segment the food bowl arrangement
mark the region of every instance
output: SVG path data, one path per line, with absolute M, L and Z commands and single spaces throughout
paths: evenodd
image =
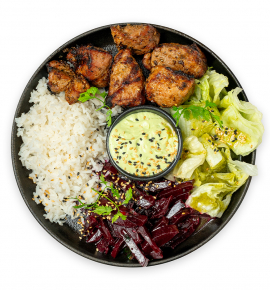
M 26 205 L 45 230 L 66 247 L 87 258 L 102 263 L 116 266 L 131 267 L 162 264 L 184 256 L 199 248 L 217 234 L 230 220 L 240 205 L 247 191 L 252 176 L 256 175 L 255 150 L 262 140 L 263 128 L 261 121 L 262 115 L 248 100 L 237 79 L 224 62 L 211 50 L 193 38 L 175 30 L 157 25 L 135 23 L 130 25 L 124 24 L 109 25 L 89 31 L 72 39 L 58 49 L 41 64 L 26 86 L 17 107 L 12 132 L 12 162 L 17 183 Z M 153 132 L 146 131 L 153 125 Z M 136 36 L 125 39 L 127 35 Z M 140 32 L 138 37 L 134 30 Z

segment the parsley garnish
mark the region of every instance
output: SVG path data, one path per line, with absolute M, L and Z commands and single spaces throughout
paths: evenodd
M 83 208 L 92 210 L 95 213 L 99 215 L 110 215 L 113 210 L 117 210 L 117 212 L 113 217 L 111 222 L 115 222 L 119 217 L 123 220 L 125 220 L 126 216 L 121 213 L 119 209 L 119 205 L 118 205 L 107 196 L 103 194 L 106 189 L 110 189 L 114 197 L 120 198 L 120 196 L 119 191 L 115 188 L 114 188 L 112 184 L 106 182 L 104 175 L 101 175 L 100 178 L 101 183 L 105 185 L 105 188 L 100 192 L 92 188 L 95 192 L 99 194 L 99 198 L 101 196 L 105 198 L 111 203 L 114 205 L 114 208 L 110 206 L 98 206 L 97 201 L 95 203 L 91 204 L 87 204 L 82 202 L 79 198 L 75 197 L 70 197 L 70 199 L 76 199 L 80 204 L 81 205 L 74 206 L 72 207 L 77 209 L 79 208 Z M 123 203 L 121 204 L 128 204 L 132 197 L 132 189 L 130 188 L 126 191 L 125 195 L 125 199 Z
M 108 109 L 106 113 L 106 121 L 109 128 L 112 122 L 111 115 L 112 117 L 112 111 L 106 104 L 105 97 L 106 99 L 107 93 L 105 92 L 101 93 L 96 87 L 92 87 L 85 92 L 80 94 L 80 96 L 78 100 L 82 102 L 85 102 L 90 99 L 96 99 L 103 103 L 103 106 L 96 110 L 97 111 L 101 110 L 102 108 L 106 108 Z M 97 94 L 103 98 L 104 99 L 101 99 L 95 96 Z
M 192 105 L 188 107 L 184 108 L 180 106 L 181 107 L 175 107 L 171 108 L 176 112 L 172 116 L 177 120 L 176 124 L 177 126 L 179 122 L 179 118 L 183 115 L 183 117 L 187 120 L 189 120 L 192 114 L 193 117 L 198 120 L 201 119 L 206 119 L 204 120 L 209 121 L 212 119 L 216 120 L 220 127 L 222 128 L 223 126 L 223 122 L 221 121 L 219 116 L 215 115 L 210 111 L 206 108 L 212 108 L 218 106 L 214 103 L 210 102 L 207 100 L 205 104 L 205 107 L 203 107 Z

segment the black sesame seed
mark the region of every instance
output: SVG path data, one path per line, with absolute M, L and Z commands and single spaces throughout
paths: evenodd
M 80 172 L 77 172 L 77 176 L 79 176 Z
M 144 165 L 144 162 L 142 162 L 140 163 Z
M 146 135 L 146 133 L 142 133 L 142 135 Z
M 70 176 L 67 177 L 70 179 Z
M 141 157 L 142 157 L 142 154 L 138 155 Z
M 119 141 L 119 139 L 116 139 L 116 141 Z
M 140 170 L 138 169 L 135 171 L 138 172 Z
M 147 164 L 147 166 L 151 167 L 151 164 Z
M 160 138 L 160 140 L 163 140 L 163 138 Z
M 164 128 L 161 130 L 164 131 L 166 129 Z
M 88 147 L 85 148 L 88 150 Z
M 81 155 L 78 156 L 83 157 Z
M 96 130 L 99 131 L 98 127 Z
M 146 172 L 142 172 L 143 175 L 146 175 Z
M 211 143 L 211 140 L 209 138 L 208 141 L 209 142 Z
M 226 130 L 225 132 L 226 136 L 228 132 Z
M 124 154 L 126 154 L 126 152 L 121 153 Z
M 130 144 L 133 144 L 131 143 L 133 142 L 129 141 Z
M 123 146 L 121 146 L 120 149 L 123 149 Z
M 168 154 L 169 158 L 171 155 L 172 154 Z
M 138 144 L 137 142 L 137 146 L 140 146 L 139 142 Z
M 191 130 L 195 130 L 193 127 Z
M 136 118 L 135 120 L 138 121 L 140 120 Z

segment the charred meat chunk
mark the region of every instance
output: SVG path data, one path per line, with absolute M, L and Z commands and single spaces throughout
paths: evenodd
M 128 48 L 124 50 L 120 50 L 116 56 L 115 56 L 113 65 L 111 70 L 109 90 L 107 98 L 108 103 L 110 104 L 110 101 L 112 107 L 116 105 L 127 107 L 132 107 L 141 105 L 145 103 L 145 97 L 143 92 L 144 84 L 144 77 L 142 72 L 136 60 L 132 57 L 131 52 Z
M 147 24 L 133 25 L 129 24 L 123 27 L 119 26 L 111 26 L 111 31 L 114 41 L 119 49 L 129 48 L 134 54 L 141 55 L 147 53 L 151 51 L 158 45 L 160 38 L 160 33 L 152 26 Z
M 89 45 L 85 46 L 81 46 L 77 48 L 72 49 L 67 55 L 67 60 L 71 62 L 74 66 L 76 74 L 80 74 L 86 78 L 92 85 L 100 88 L 108 86 L 110 69 L 112 62 L 112 55 L 108 52 L 103 49 Z
M 151 72 L 147 80 L 145 85 L 146 95 L 147 99 L 158 104 L 159 106 L 163 107 L 167 107 L 178 106 L 186 101 L 194 91 L 195 86 L 195 82 L 194 78 L 190 78 L 180 72 L 176 72 L 169 68 L 161 66 L 157 66 L 152 68 Z
M 48 77 L 48 86 L 49 90 L 53 93 L 59 93 L 63 91 L 65 92 L 65 97 L 68 103 L 72 104 L 76 102 L 80 96 L 80 93 L 84 92 L 91 87 L 90 86 L 83 76 L 76 75 L 69 65 L 66 62 L 53 60 L 47 64 L 47 69 L 49 74 Z
M 160 45 L 154 49 L 150 57 L 147 53 L 143 59 L 143 63 L 145 67 L 150 70 L 151 67 L 160 66 L 165 66 L 177 71 L 181 71 L 196 78 L 202 77 L 205 73 L 207 69 L 207 61 L 205 56 L 198 46 L 195 43 L 191 45 L 183 45 L 176 43 L 165 43 Z

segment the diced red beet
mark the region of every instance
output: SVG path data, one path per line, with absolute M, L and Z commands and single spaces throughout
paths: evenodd
M 189 208 L 182 208 L 178 213 L 171 217 L 170 216 L 169 222 L 170 224 L 174 224 L 176 225 L 183 221 L 185 219 L 192 213 L 192 210 Z
M 100 229 L 95 229 L 89 236 L 89 237 L 86 241 L 87 243 L 98 242 L 102 237 L 102 233 Z
M 132 238 L 136 244 L 138 244 L 142 242 L 142 240 L 137 231 L 137 228 L 127 228 L 122 226 L 116 225 L 115 223 L 111 225 L 113 226 L 113 227 L 117 237 L 120 238 L 121 238 L 121 232 L 124 228 L 127 232 Z
M 121 232 L 122 237 L 125 242 L 129 248 L 132 253 L 133 253 L 135 257 L 142 266 L 145 267 L 148 265 L 149 259 L 146 258 L 136 244 L 132 238 L 130 237 L 125 229 L 124 228 Z
M 169 198 L 162 198 L 158 200 L 156 200 L 154 206 L 151 208 L 152 212 L 151 219 L 154 219 L 159 218 L 163 216 L 167 213 L 169 206 L 170 203 L 172 199 L 172 196 L 167 197 Z
M 169 222 L 167 218 L 163 216 L 155 225 L 153 229 L 151 230 L 153 231 L 162 226 L 167 225 L 168 225 Z
M 100 239 L 96 244 L 97 247 L 100 253 L 104 253 L 106 255 L 108 253 L 109 249 L 109 243 L 104 237 Z
M 125 243 L 122 237 L 121 238 L 117 238 L 117 239 L 114 246 L 113 247 L 111 254 L 112 257 L 115 258 L 116 258 L 116 257 L 121 250 L 122 250 L 124 245 L 125 245 Z
M 116 175 L 108 175 L 104 177 L 107 182 L 112 182 L 116 188 L 120 188 L 125 192 L 130 188 L 132 188 L 132 183 L 128 182 L 127 181 L 120 178 Z
M 105 176 L 109 174 L 116 175 L 118 172 L 116 168 L 109 162 L 106 162 L 104 165 L 101 173 Z
M 162 254 L 162 250 L 160 249 L 152 238 L 150 234 L 146 228 L 141 226 L 141 227 L 138 228 L 138 231 L 142 236 L 145 240 L 150 246 L 155 253 L 155 254 L 158 258 L 158 256 L 163 256 Z
M 136 201 L 136 205 L 143 208 L 148 209 L 152 207 L 155 203 L 155 200 L 153 196 L 149 195 L 144 195 L 144 196 L 140 198 Z
M 176 202 L 169 211 L 166 216 L 169 219 L 178 213 L 179 213 L 179 211 L 183 208 L 185 208 L 185 204 L 184 203 L 183 204 L 180 200 Z
M 131 214 L 127 216 L 127 220 L 128 220 L 134 223 L 135 224 L 137 225 L 135 226 L 144 226 L 148 219 L 147 216 L 136 213 L 138 214 L 134 215 L 136 214 Z
M 160 227 L 159 227 L 151 232 L 153 240 L 154 240 L 159 247 L 163 246 L 165 244 L 170 241 L 173 237 L 179 233 L 177 226 L 173 225 L 165 225 Z
M 98 222 L 97 222 L 96 218 L 91 215 L 87 215 L 84 221 L 84 230 L 86 231 L 95 226 L 95 224 L 96 226 Z
M 113 244 L 114 242 L 113 238 L 108 227 L 105 223 L 103 219 L 101 217 L 98 221 L 97 229 L 98 227 L 101 231 L 104 237 L 108 242 L 109 244 Z
M 146 191 L 155 192 L 157 192 L 163 189 L 168 188 L 172 188 L 175 183 L 171 181 L 164 179 L 162 179 L 157 181 L 148 183 L 140 181 L 137 181 L 136 183 L 136 187 L 138 187 Z
M 189 196 L 189 192 L 192 190 L 193 186 L 193 181 L 188 181 L 180 184 L 178 184 L 171 188 L 165 189 L 161 191 L 156 195 L 157 199 L 166 198 L 170 197 L 168 196 L 173 196 L 173 200 L 177 200 L 179 199 L 183 201 L 185 201 Z
M 169 246 L 174 249 L 174 248 L 185 240 L 193 234 L 199 224 L 200 220 L 198 216 L 189 216 L 184 222 L 178 226 L 179 230 L 179 234 L 176 235 L 172 240 L 165 244 L 167 245 L 164 246 Z

